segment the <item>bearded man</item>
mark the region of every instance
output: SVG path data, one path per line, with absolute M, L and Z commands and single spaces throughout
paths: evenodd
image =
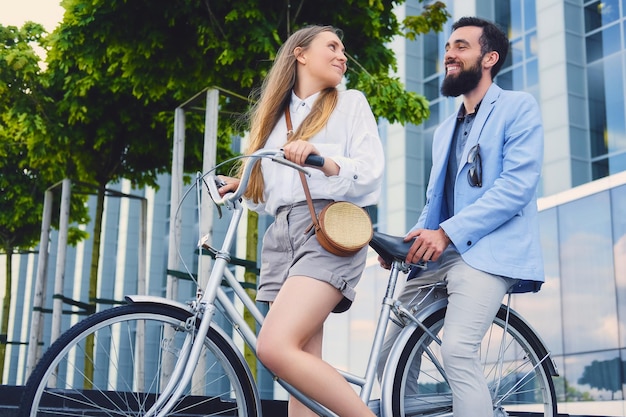
M 447 282 L 447 288 L 431 295 L 448 299 L 441 350 L 444 368 L 453 394 L 454 417 L 493 417 L 494 408 L 480 362 L 479 350 L 482 339 L 493 320 L 506 293 L 538 291 L 544 279 L 542 253 L 540 245 L 536 193 L 541 173 L 543 154 L 543 130 L 539 107 L 535 99 L 528 93 L 503 90 L 492 81 L 504 63 L 510 44 L 505 34 L 494 23 L 475 17 L 463 17 L 452 25 L 453 30 L 445 46 L 445 76 L 441 89 L 442 96 L 462 97 L 460 108 L 440 125 L 434 134 L 432 150 L 432 167 L 426 194 L 426 203 L 416 224 L 404 239 L 413 242 L 406 259 L 408 263 L 426 262 L 427 269 L 413 268 L 399 299 L 404 303 L 419 303 L 420 297 L 414 300 L 420 286 L 440 281 Z M 386 355 L 401 329 L 392 323 L 379 365 L 379 376 L 384 372 Z M 412 385 L 405 388 L 407 395 L 417 390 L 417 375 L 420 365 L 415 366 Z

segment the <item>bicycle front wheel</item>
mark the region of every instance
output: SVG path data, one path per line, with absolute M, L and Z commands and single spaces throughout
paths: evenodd
M 157 403 L 187 336 L 193 333 L 194 323 L 189 312 L 172 306 L 156 304 L 132 304 L 102 311 L 78 323 L 67 331 L 49 348 L 35 368 L 26 385 L 18 416 L 26 417 L 62 415 L 67 416 L 142 416 Z M 191 381 L 168 416 L 194 415 L 199 416 L 224 416 L 253 417 L 259 414 L 253 383 L 237 352 L 233 350 L 218 331 L 211 328 L 204 342 L 203 351 Z
M 494 407 L 494 416 L 502 416 L 529 415 L 551 417 L 557 417 L 557 405 L 551 370 L 551 359 L 531 329 L 514 313 L 507 315 L 506 307 L 502 306 L 481 344 L 481 361 L 492 396 Z M 417 327 L 404 346 L 397 362 L 392 380 L 391 399 L 391 413 L 393 417 L 418 416 L 452 416 L 452 395 L 446 379 L 441 360 L 440 346 L 433 338 L 441 339 L 443 325 L 446 307 L 435 312 L 424 321 L 427 331 Z

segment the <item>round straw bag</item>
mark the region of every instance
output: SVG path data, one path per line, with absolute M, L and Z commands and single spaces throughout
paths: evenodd
M 344 201 L 329 203 L 320 213 L 318 217 L 318 224 L 315 226 L 317 239 L 324 248 L 335 255 L 342 256 L 349 256 L 354 254 L 369 243 L 373 235 L 373 230 L 370 217 L 364 209 L 352 203 Z

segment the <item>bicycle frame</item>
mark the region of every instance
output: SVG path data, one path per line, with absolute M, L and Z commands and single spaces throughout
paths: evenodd
M 214 178 L 209 176 L 207 185 L 213 201 L 233 211 L 221 249 L 213 249 L 202 238 L 197 246 L 210 250 L 215 257 L 208 279 L 200 279 L 194 300 L 186 304 L 167 298 L 148 296 L 126 296 L 131 305 L 102 311 L 75 325 L 50 347 L 29 379 L 20 406 L 20 415 L 31 416 L 50 409 L 50 400 L 67 399 L 83 409 L 135 413 L 150 408 L 143 416 L 162 416 L 187 411 L 189 405 L 203 407 L 215 398 L 220 397 L 214 411 L 222 411 L 221 395 L 240 416 L 254 417 L 263 414 L 259 392 L 238 341 L 231 335 L 234 328 L 255 353 L 257 344 L 256 327 L 263 324 L 264 316 L 230 268 L 230 252 L 236 240 L 238 226 L 245 210 L 239 198 L 247 182 L 246 171 L 235 193 L 219 196 Z M 383 298 L 364 376 L 338 371 L 348 382 L 360 387 L 359 396 L 376 414 L 384 416 L 412 413 L 422 416 L 450 416 L 452 412 L 451 390 L 443 367 L 439 336 L 445 320 L 447 299 L 430 295 L 446 283 L 437 283 L 418 287 L 424 297 L 418 303 L 418 296 L 404 304 L 394 297 L 400 272 L 405 273 L 414 266 L 403 262 L 410 244 L 401 238 L 376 232 L 370 245 L 391 267 L 386 290 Z M 556 417 L 556 394 L 551 378 L 558 374 L 542 339 L 516 312 L 502 305 L 494 319 L 481 356 L 491 392 L 495 415 L 506 415 L 507 411 L 530 411 L 543 409 L 546 416 Z M 104 361 L 89 359 L 93 365 L 104 362 L 99 375 L 108 375 L 93 387 L 97 397 L 91 398 L 80 380 L 81 370 L 74 361 L 90 338 L 103 338 Z M 370 400 L 377 377 L 376 371 L 390 320 L 401 328 L 388 354 L 380 385 L 380 401 Z M 153 330 L 151 340 L 161 360 L 144 375 L 144 356 L 142 330 L 149 321 Z M 283 381 L 276 379 L 285 390 L 320 416 L 337 416 Z M 109 369 L 121 369 L 130 358 L 134 367 L 125 369 L 126 376 L 118 385 L 117 374 L 110 375 Z M 214 363 L 224 372 L 216 371 L 217 379 L 202 380 Z M 271 151 L 257 157 L 268 157 L 286 165 L 294 165 Z M 51 385 L 62 368 L 62 375 L 68 374 L 61 389 Z M 198 202 L 201 198 L 206 175 L 198 177 L 196 184 Z M 220 326 L 215 315 L 217 309 L 230 323 Z M 203 271 L 204 252 L 200 251 L 198 258 L 198 271 Z M 216 360 L 203 364 L 204 352 L 215 356 Z M 101 397 L 110 399 L 106 406 L 95 401 Z M 254 320 L 251 324 L 241 308 L 239 302 Z M 125 357 L 108 354 L 129 350 Z M 187 272 L 195 281 L 195 274 L 185 266 Z
M 200 239 L 199 247 L 211 250 L 215 255 L 215 260 L 208 280 L 204 289 L 199 289 L 197 299 L 191 303 L 189 310 L 193 312 L 193 320 L 200 319 L 200 324 L 197 331 L 192 330 L 196 327 L 188 323 L 189 332 L 172 374 L 157 403 L 148 412 L 146 416 L 165 416 L 172 410 L 191 378 L 206 336 L 211 327 L 219 328 L 212 321 L 219 302 L 219 308 L 247 344 L 256 354 L 257 336 L 222 286 L 224 280 L 258 325 L 263 325 L 264 316 L 230 269 L 230 252 L 236 240 L 239 223 L 245 210 L 240 200 L 241 195 L 247 184 L 247 173 L 245 169 L 238 190 L 228 197 L 218 198 L 217 188 L 213 177 L 209 177 L 208 186 L 211 197 L 217 204 L 225 206 L 233 212 L 230 222 L 220 249 L 216 250 L 206 245 L 207 238 Z M 446 306 L 448 300 L 442 299 L 428 304 L 416 315 L 395 299 L 394 295 L 400 272 L 408 272 L 410 266 L 399 260 L 393 260 L 384 299 L 383 298 L 364 376 L 359 376 L 348 372 L 337 370 L 348 382 L 360 387 L 359 397 L 372 408 L 377 409 L 370 399 L 376 379 L 377 364 L 380 356 L 389 320 L 398 320 L 404 327 L 391 349 L 387 363 L 394 363 L 408 338 L 418 326 L 427 332 L 431 338 L 439 343 L 437 336 L 432 334 L 422 323 L 425 318 Z M 319 415 L 333 417 L 338 417 L 325 407 L 307 397 L 295 388 L 282 380 L 275 378 L 286 391 Z M 381 399 L 390 398 L 392 373 L 385 370 L 381 383 Z M 153 297 L 128 296 L 129 301 L 138 302 L 150 301 L 171 304 L 170 300 Z M 265 151 L 258 158 L 269 157 L 278 162 L 302 170 L 304 168 L 276 157 L 273 151 Z M 383 400 L 379 407 L 383 415 L 390 415 L 390 405 Z M 424 291 L 434 291 L 441 283 L 425 286 Z M 253 383 L 255 399 L 260 402 L 258 388 Z M 251 376 L 247 363 L 241 358 L 242 365 Z M 201 187 L 203 178 L 197 178 L 196 187 Z M 248 163 L 245 168 L 248 169 L 254 164 Z M 200 250 L 199 261 L 204 256 Z M 162 408 L 157 415 L 154 410 Z M 548 359 L 549 353 L 541 361 Z M 233 341 L 227 338 L 233 347 Z M 446 373 L 440 368 L 442 375 Z
M 256 335 L 222 287 L 223 278 L 237 297 L 251 314 L 257 324 L 262 325 L 264 316 L 228 267 L 230 262 L 230 252 L 236 240 L 236 232 L 244 210 L 240 200 L 240 191 L 246 188 L 248 178 L 245 171 L 239 190 L 228 198 L 216 201 L 217 204 L 227 206 L 233 213 L 221 248 L 215 252 L 215 259 L 210 276 L 204 289 L 199 292 L 198 299 L 192 303 L 191 310 L 195 313 L 194 317 L 200 317 L 200 325 L 197 332 L 190 331 L 173 371 L 172 375 L 159 400 L 145 415 L 152 417 L 156 409 L 163 407 L 157 416 L 166 415 L 174 406 L 191 378 L 194 366 L 187 365 L 197 363 L 204 339 L 207 334 L 217 307 L 214 300 L 217 300 L 226 317 L 253 351 L 256 352 Z M 409 271 L 403 262 L 394 261 L 392 266 L 385 296 L 382 304 L 365 374 L 361 376 L 339 370 L 340 374 L 349 382 L 360 387 L 360 398 L 368 404 L 376 379 L 376 368 L 390 316 L 394 312 L 403 316 L 409 314 L 406 310 L 400 313 L 393 297 L 399 273 Z M 318 414 L 331 417 L 336 415 L 318 403 L 312 400 L 284 381 L 276 378 L 279 384 L 289 393 Z M 126 298 L 132 302 L 150 301 L 171 304 L 170 300 L 157 297 L 130 296 Z M 258 157 L 269 157 L 278 162 L 302 170 L 302 167 L 292 164 L 288 161 L 277 158 L 274 151 L 266 151 Z M 210 194 L 218 195 L 214 181 L 211 177 L 208 184 Z M 205 237 L 199 242 L 199 246 L 208 249 Z M 196 187 L 201 187 L 200 178 L 196 181 Z M 254 394 L 258 399 L 258 391 Z M 252 167 L 250 162 L 246 167 Z M 200 250 L 200 257 L 204 256 Z

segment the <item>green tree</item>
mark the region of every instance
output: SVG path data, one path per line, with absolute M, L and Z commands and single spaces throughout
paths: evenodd
M 48 39 L 47 69 L 43 74 L 47 103 L 55 106 L 19 115 L 23 120 L 21 136 L 27 138 L 29 162 L 41 172 L 48 170 L 78 182 L 92 184 L 97 191 L 97 204 L 94 225 L 89 298 L 95 300 L 102 213 L 106 184 L 126 178 L 135 186 L 156 185 L 156 174 L 168 171 L 171 158 L 172 110 L 189 97 L 209 86 L 235 93 L 220 96 L 218 160 L 228 157 L 231 134 L 245 130 L 245 123 L 239 123 L 249 103 L 232 97 L 249 95 L 265 76 L 278 47 L 291 32 L 304 25 L 316 23 L 330 24 L 342 28 L 351 60 L 347 86 L 359 88 L 367 94 L 375 114 L 392 122 L 420 124 L 428 115 L 428 104 L 423 97 L 405 90 L 399 79 L 391 75 L 396 68 L 394 53 L 386 46 L 394 37 L 403 33 L 410 37 L 441 27 L 448 15 L 442 2 L 430 3 L 419 18 L 398 23 L 392 9 L 403 0 L 298 1 L 236 0 L 213 2 L 199 2 L 195 0 L 64 0 L 62 4 L 66 10 L 62 23 Z M 188 140 L 186 167 L 193 170 L 200 168 L 201 141 Z M 190 118 L 191 132 L 201 133 L 202 120 Z
M 12 281 L 11 283 L 13 254 L 31 250 L 39 241 L 41 227 L 44 192 L 56 180 L 48 175 L 51 171 L 41 172 L 30 164 L 28 144 L 22 130 L 26 115 L 41 115 L 45 117 L 46 95 L 41 79 L 40 58 L 34 50 L 34 46 L 43 47 L 45 31 L 41 25 L 29 21 L 21 28 L 0 25 L 0 107 L 0 208 L 0 250 L 6 255 L 5 276 L 5 295 L 2 302 L 2 320 L 0 326 L 0 375 L 3 375 L 11 305 Z M 72 202 L 75 221 L 87 222 L 82 196 L 75 196 Z M 69 242 L 74 242 L 84 235 L 76 228 L 71 228 Z M 43 118 L 34 118 L 35 124 L 43 125 Z M 53 219 L 53 224 L 58 223 L 58 214 Z
M 145 104 L 166 98 L 171 103 L 179 103 L 206 86 L 214 86 L 246 96 L 259 85 L 270 66 L 277 49 L 290 33 L 302 26 L 313 23 L 332 24 L 344 30 L 346 47 L 352 59 L 347 77 L 349 86 L 359 86 L 368 94 L 376 115 L 392 122 L 420 123 L 428 114 L 428 106 L 423 97 L 406 91 L 398 79 L 389 75 L 396 67 L 394 52 L 386 45 L 396 36 L 404 34 L 410 38 L 432 30 L 440 30 L 448 15 L 442 2 L 435 2 L 426 7 L 423 15 L 410 17 L 399 23 L 392 9 L 403 1 L 381 0 L 354 0 L 343 2 L 324 0 L 313 2 L 300 1 L 234 0 L 215 2 L 198 2 L 194 0 L 180 0 L 174 3 L 164 0 L 108 1 L 65 0 L 63 4 L 68 11 L 60 29 L 55 35 L 59 58 L 63 60 L 70 54 L 74 56 L 79 74 L 74 78 L 80 85 L 65 85 L 84 95 L 97 79 L 106 79 L 111 92 L 128 92 Z M 232 114 L 237 115 L 246 109 L 248 103 L 224 97 L 222 104 L 223 115 Z M 232 118 L 224 117 L 220 131 L 234 122 Z M 77 116 L 87 113 L 89 107 L 73 108 Z M 69 70 L 71 63 L 63 62 L 62 69 Z
M 40 234 L 44 184 L 38 177 L 38 173 L 25 164 L 26 158 L 26 146 L 16 139 L 14 130 L 15 122 L 12 118 L 14 108 L 29 105 L 29 99 L 36 88 L 37 78 L 39 73 L 38 58 L 29 43 L 38 41 L 44 32 L 40 25 L 27 24 L 20 30 L 15 26 L 4 27 L 0 25 L 0 102 L 0 166 L 2 174 L 0 178 L 0 250 L 6 255 L 4 295 L 2 306 L 0 329 L 0 384 L 4 368 L 11 302 L 12 282 L 12 266 L 13 254 L 29 249 L 36 245 Z
M 394 5 L 402 2 L 363 0 L 336 2 L 326 0 L 315 2 L 279 2 L 263 0 L 247 0 L 198 3 L 188 0 L 176 2 L 175 6 L 165 1 L 148 2 L 135 1 L 132 5 L 125 2 L 97 1 L 85 6 L 81 1 L 67 2 L 66 7 L 77 16 L 75 23 L 82 33 L 87 33 L 104 43 L 105 55 L 90 43 L 79 57 L 88 66 L 101 61 L 109 71 L 120 74 L 116 82 L 130 82 L 133 86 L 133 94 L 145 103 L 171 96 L 180 102 L 209 84 L 245 97 L 264 78 L 278 48 L 291 32 L 309 23 L 324 23 L 339 27 L 345 32 L 345 43 L 350 55 L 348 86 L 360 89 L 367 95 L 375 114 L 392 122 L 420 124 L 428 115 L 428 104 L 423 97 L 405 90 L 398 78 L 389 74 L 396 69 L 394 53 L 385 45 L 395 36 L 404 33 L 410 38 L 433 30 L 440 30 L 448 15 L 442 2 L 435 2 L 425 7 L 423 15 L 408 17 L 401 26 L 393 13 Z M 246 127 L 235 124 L 246 109 L 249 103 L 226 96 L 221 97 L 220 138 L 219 143 L 228 146 L 229 135 Z M 253 227 L 249 232 L 248 255 L 250 260 L 258 243 L 256 231 Z M 256 215 L 250 212 L 247 224 L 256 226 Z M 248 271 L 245 280 L 254 284 L 257 277 Z M 75 42 L 77 34 L 68 37 L 68 41 Z M 251 367 L 255 370 L 255 360 L 250 360 Z M 254 320 L 246 314 L 249 323 Z

